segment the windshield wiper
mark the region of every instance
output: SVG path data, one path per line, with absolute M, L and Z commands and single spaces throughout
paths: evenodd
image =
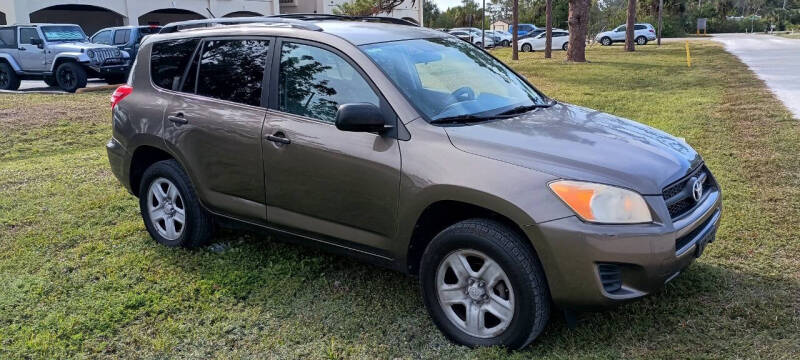
M 520 114 L 540 108 L 548 108 L 553 106 L 556 102 L 551 100 L 552 101 L 542 104 L 538 104 L 519 106 L 498 114 L 496 115 L 503 116 Z
M 485 121 L 497 118 L 497 116 L 487 116 L 465 115 L 458 115 L 456 116 L 444 117 L 431 120 L 430 123 L 433 124 L 446 124 L 467 123 L 471 123 Z

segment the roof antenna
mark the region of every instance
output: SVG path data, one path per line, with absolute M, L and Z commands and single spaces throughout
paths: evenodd
M 212 18 L 216 18 L 216 17 L 212 12 L 210 9 L 211 8 L 206 7 L 208 8 L 205 8 L 207 12 L 211 15 Z

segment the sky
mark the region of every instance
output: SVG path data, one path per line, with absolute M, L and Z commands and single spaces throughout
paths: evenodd
M 461 4 L 461 0 L 422 0 L 424 1 L 428 1 L 432 2 L 436 4 L 440 10 L 446 10 L 447 8 L 456 6 Z

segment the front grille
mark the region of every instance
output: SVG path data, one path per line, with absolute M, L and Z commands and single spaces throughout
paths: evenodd
M 112 49 L 93 49 L 95 56 L 94 60 L 98 63 L 102 64 L 107 59 L 116 57 L 115 55 L 115 51 Z
M 705 165 L 700 165 L 688 175 L 663 189 L 662 195 L 667 205 L 671 218 L 674 219 L 681 217 L 693 209 L 698 203 L 704 199 L 706 194 L 715 189 L 715 183 L 710 173 Z M 703 196 L 699 201 L 695 201 L 692 195 L 692 187 L 694 180 L 705 176 L 703 183 Z
M 677 253 L 689 244 L 693 240 L 703 231 L 706 229 L 710 222 L 716 218 L 715 216 L 711 216 L 687 234 L 677 239 L 676 240 L 675 249 Z
M 621 275 L 621 271 L 618 265 L 612 264 L 603 263 L 598 265 L 598 271 L 602 285 L 605 291 L 609 293 L 613 293 L 621 289 L 622 283 Z

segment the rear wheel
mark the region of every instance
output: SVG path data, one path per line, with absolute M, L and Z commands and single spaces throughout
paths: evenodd
M 548 321 L 550 312 L 549 293 L 541 266 L 527 240 L 503 224 L 487 219 L 473 219 L 460 222 L 439 233 L 430 243 L 424 253 L 420 269 L 420 282 L 424 302 L 433 321 L 444 334 L 453 341 L 468 346 L 505 346 L 511 348 L 521 348 L 527 345 L 539 335 Z
M 562 50 L 566 51 L 568 48 L 568 42 L 565 42 L 562 46 Z
M 56 73 L 56 79 L 60 88 L 67 92 L 74 92 L 81 88 L 86 87 L 87 81 L 87 74 L 84 68 L 78 64 L 73 62 L 67 62 L 58 66 Z
M 139 188 L 139 196 L 140 208 L 146 228 L 152 237 L 158 242 L 166 246 L 173 247 L 181 246 L 189 248 L 201 246 L 207 243 L 213 233 L 212 216 L 202 207 L 187 175 L 175 160 L 164 160 L 151 165 L 144 173 Z
M 0 63 L 0 90 L 8 90 L 12 91 L 16 90 L 20 87 L 21 81 L 14 70 L 9 64 L 5 63 Z
M 640 36 L 635 39 L 637 45 L 646 45 L 648 41 L 646 37 L 642 36 Z
M 525 52 L 529 52 L 533 51 L 532 46 L 528 43 L 526 43 L 522 45 L 522 51 Z
M 602 45 L 606 46 L 610 46 L 612 44 L 612 40 L 608 37 L 603 37 L 600 42 L 601 42 Z
M 507 40 L 503 40 L 501 44 L 504 47 L 508 47 L 510 44 L 511 43 Z

